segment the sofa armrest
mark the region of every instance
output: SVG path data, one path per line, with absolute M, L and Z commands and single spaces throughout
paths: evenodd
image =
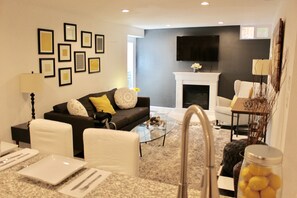
M 219 106 L 230 107 L 231 103 L 232 99 L 231 101 L 230 99 L 219 96 L 217 96 L 217 104 L 215 105 Z
M 71 124 L 72 125 L 73 135 L 73 140 L 74 150 L 83 150 L 83 133 L 84 129 L 89 128 L 94 128 L 96 127 L 96 123 L 95 123 L 93 118 L 91 117 L 75 116 L 67 114 L 54 112 L 55 111 L 51 111 L 44 114 L 44 118 L 46 119 L 58 121 Z
M 150 98 L 148 97 L 138 97 L 138 98 L 137 102 L 136 107 L 150 107 Z

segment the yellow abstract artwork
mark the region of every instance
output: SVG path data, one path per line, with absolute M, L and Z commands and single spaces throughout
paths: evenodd
M 44 70 L 47 74 L 47 72 L 51 72 L 52 69 L 50 68 L 52 68 L 51 65 L 52 64 L 47 63 L 49 64 L 44 64 Z
M 68 50 L 67 49 L 63 49 L 62 52 L 62 56 L 68 56 Z
M 98 71 L 99 69 L 99 59 L 93 59 L 95 60 L 91 60 L 90 69 L 92 71 Z
M 69 81 L 69 73 L 64 73 L 63 76 L 63 81 Z
M 47 32 L 42 32 L 41 35 L 41 50 L 45 52 L 49 52 L 52 51 L 52 34 Z

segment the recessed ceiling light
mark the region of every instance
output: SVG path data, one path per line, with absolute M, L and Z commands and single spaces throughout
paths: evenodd
M 221 21 L 219 21 L 219 22 L 217 23 L 221 25 L 225 23 Z
M 122 11 L 123 13 L 127 13 L 131 11 L 127 9 L 123 9 Z
M 202 2 L 201 5 L 206 6 L 210 4 L 207 2 Z

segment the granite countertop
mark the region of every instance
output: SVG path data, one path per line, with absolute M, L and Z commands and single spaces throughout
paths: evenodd
M 119 174 L 113 173 L 104 181 L 98 185 L 95 189 L 84 197 L 102 197 L 106 198 L 110 197 L 114 198 L 119 197 L 123 198 L 127 197 L 131 198 L 132 197 L 176 197 L 177 195 L 177 186 L 162 183 L 150 180 Z M 14 166 L 10 168 L 0 172 L 0 187 L 0 197 L 4 196 L 7 197 L 45 197 L 49 198 L 64 197 L 70 197 L 67 195 L 62 194 L 57 191 L 66 185 L 70 183 L 86 171 L 86 169 L 81 170 L 58 185 L 54 186 L 27 178 L 16 173 L 21 169 L 43 158 L 48 155 L 42 154 L 38 154 L 38 155 L 28 160 Z M 189 194 L 193 197 L 199 197 L 199 191 L 189 191 Z
M 117 198 L 123 198 L 127 197 L 131 198 L 135 197 L 148 198 L 158 197 L 159 198 L 177 198 L 177 186 L 171 185 L 150 180 L 113 173 L 104 181 L 98 185 L 95 189 L 84 197 L 99 197 L 110 198 L 108 197 Z M 29 197 L 45 197 L 49 198 L 64 197 L 70 197 L 60 193 L 58 191 L 66 185 L 72 182 L 77 177 L 84 173 L 86 169 L 81 170 L 58 185 L 54 186 L 24 177 L 17 173 L 17 171 L 47 156 L 43 154 L 38 154 L 38 155 L 28 160 L 0 172 L 0 197 L 4 196 L 7 197 L 20 197 L 24 198 Z M 189 197 L 200 197 L 200 191 L 188 189 Z

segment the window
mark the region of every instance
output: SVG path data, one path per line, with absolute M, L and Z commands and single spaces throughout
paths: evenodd
M 136 87 L 136 38 L 134 37 L 128 37 L 127 50 L 127 73 L 128 87 L 131 88 Z
M 263 26 L 241 26 L 240 29 L 240 39 L 270 39 L 271 35 L 270 30 L 270 26 L 266 25 L 261 25 Z

